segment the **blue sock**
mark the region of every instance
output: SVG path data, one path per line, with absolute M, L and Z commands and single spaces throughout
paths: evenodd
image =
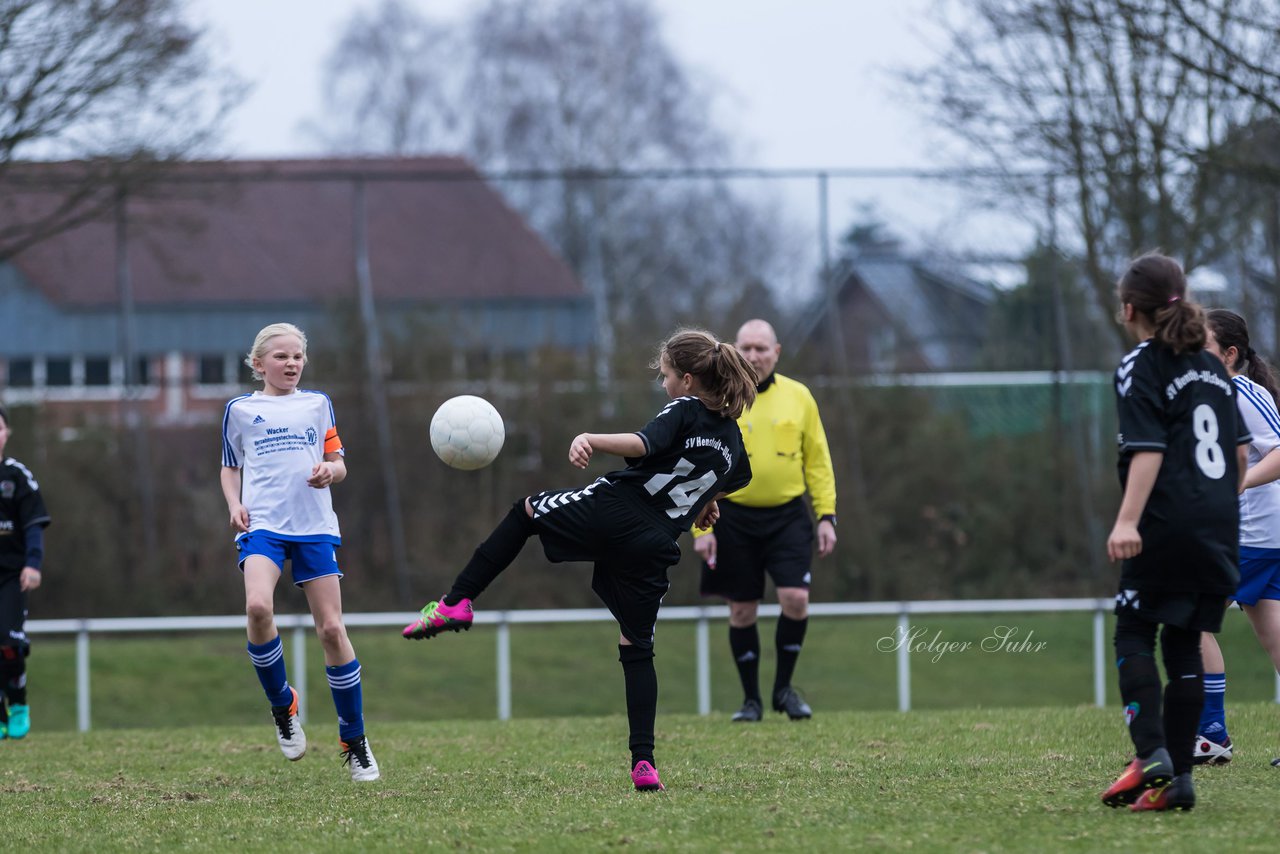
M 292 692 L 287 680 L 282 642 L 278 635 L 270 641 L 264 644 L 248 643 L 247 650 L 269 702 L 274 706 L 288 706 L 292 704 Z
M 1217 743 L 1224 743 L 1228 737 L 1225 721 L 1225 690 L 1226 684 L 1225 673 L 1205 673 L 1204 678 L 1205 702 L 1198 729 L 1198 733 Z
M 337 713 L 341 740 L 345 742 L 364 734 L 364 727 L 362 707 L 361 670 L 358 659 L 354 659 L 346 664 L 337 666 L 325 666 L 326 673 Z

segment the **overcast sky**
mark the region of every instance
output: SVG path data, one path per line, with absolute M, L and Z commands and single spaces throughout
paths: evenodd
M 923 106 L 887 72 L 891 67 L 927 62 L 929 54 L 913 26 L 930 4 L 924 0 L 655 0 L 669 41 L 692 74 L 710 78 L 723 94 L 719 124 L 737 139 L 746 166 L 786 168 L 937 167 L 947 165 L 929 159 L 939 138 L 928 131 Z M 223 153 L 233 157 L 286 157 L 322 153 L 298 125 L 319 113 L 321 66 L 352 9 L 377 7 L 379 0 L 187 0 L 194 18 L 209 27 L 217 55 L 254 86 L 247 100 L 231 118 Z M 917 245 L 928 245 L 961 228 L 972 229 L 973 213 L 955 196 L 921 182 L 838 181 L 831 184 L 829 207 L 833 234 L 846 227 L 859 203 L 870 201 L 893 228 Z M 814 181 L 775 183 L 790 216 L 806 228 L 817 227 L 817 191 Z M 435 19 L 459 19 L 469 0 L 406 0 Z

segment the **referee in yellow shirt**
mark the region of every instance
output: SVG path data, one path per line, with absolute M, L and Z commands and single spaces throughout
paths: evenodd
M 830 555 L 836 543 L 836 489 L 829 447 L 816 404 L 807 386 L 774 372 L 782 348 L 771 324 L 756 318 L 740 327 L 735 346 L 757 370 L 758 388 L 757 400 L 738 420 L 753 472 L 751 484 L 719 501 L 721 516 L 711 531 L 695 530 L 695 549 L 703 560 L 701 594 L 722 596 L 730 602 L 729 639 L 746 699 L 732 720 L 748 722 L 762 720 L 763 704 L 759 688 L 760 641 L 757 626 L 758 606 L 764 595 L 766 572 L 773 580 L 782 610 L 775 637 L 778 660 L 771 706 L 794 721 L 812 716 L 811 709 L 790 684 L 806 631 L 815 526 L 803 496 L 808 492 L 817 521 L 816 530 L 818 556 Z

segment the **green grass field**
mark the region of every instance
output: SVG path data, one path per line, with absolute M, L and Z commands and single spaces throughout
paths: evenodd
M 351 784 L 324 729 L 312 725 L 310 754 L 292 765 L 277 752 L 269 725 L 36 733 L 24 741 L 0 743 L 0 789 L 5 809 L 4 843 L 14 851 L 397 851 L 401 850 L 558 851 L 640 850 L 649 851 L 902 851 L 1274 851 L 1275 797 L 1280 771 L 1268 764 L 1276 739 L 1277 710 L 1273 704 L 1252 702 L 1234 708 L 1234 736 L 1243 749 L 1231 766 L 1198 770 L 1199 806 L 1190 814 L 1134 814 L 1101 806 L 1096 796 L 1122 768 L 1128 741 L 1116 712 L 1089 707 L 897 712 L 825 712 L 802 724 L 777 719 L 749 727 L 686 714 L 659 716 L 658 759 L 668 791 L 646 795 L 630 790 L 625 751 L 626 725 L 623 715 L 510 721 L 429 721 L 378 725 L 371 737 L 384 777 L 374 784 Z
M 731 725 L 726 716 L 741 700 L 720 624 L 713 627 L 714 715 L 703 718 L 696 711 L 692 624 L 659 624 L 658 764 L 669 791 L 655 795 L 632 792 L 627 772 L 626 727 L 614 631 L 606 625 L 512 627 L 514 721 L 495 721 L 495 659 L 492 629 L 413 644 L 384 629 L 352 632 L 363 665 L 368 731 L 384 775 L 377 784 L 353 785 L 342 766 L 317 643 L 309 640 L 310 752 L 299 764 L 281 757 L 239 633 L 94 637 L 92 646 L 93 732 L 75 733 L 73 643 L 38 637 L 30 668 L 34 730 L 23 742 L 0 741 L 0 786 L 9 848 L 56 851 L 356 851 L 426 849 L 551 851 L 644 850 L 1125 851 L 1274 850 L 1274 804 L 1280 773 L 1268 761 L 1280 752 L 1280 716 L 1270 669 L 1241 615 L 1232 613 L 1222 640 L 1229 667 L 1229 726 L 1240 751 L 1231 766 L 1197 771 L 1200 804 L 1192 815 L 1135 815 L 1102 807 L 1096 796 L 1122 769 L 1129 748 L 1109 672 L 1110 709 L 1092 707 L 1091 622 L 1088 614 L 922 617 L 923 636 L 975 646 L 941 656 L 915 655 L 912 668 L 915 712 L 896 713 L 895 656 L 876 647 L 894 629 L 891 619 L 813 619 L 797 679 L 817 711 L 813 721 L 791 723 L 772 713 L 762 725 Z M 1003 624 L 1046 645 L 1037 652 L 983 653 L 977 644 Z M 772 623 L 764 621 L 764 685 L 772 678 Z

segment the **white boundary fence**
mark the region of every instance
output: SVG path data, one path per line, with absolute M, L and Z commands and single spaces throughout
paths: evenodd
M 959 600 L 852 603 L 811 603 L 810 616 L 897 616 L 897 638 L 909 639 L 911 617 L 924 614 L 943 615 L 1047 612 L 1091 612 L 1093 625 L 1093 676 L 1095 705 L 1105 706 L 1109 659 L 1104 619 L 1113 610 L 1113 598 L 1083 599 Z M 245 616 L 235 616 L 30 620 L 25 624 L 28 634 L 74 634 L 76 638 L 76 685 L 78 730 L 89 731 L 91 706 L 89 649 L 91 634 L 158 632 L 178 632 L 244 629 Z M 511 718 L 511 648 L 510 629 L 511 625 L 613 621 L 612 615 L 605 609 L 553 609 L 547 610 L 479 611 L 474 618 L 478 625 L 496 625 L 497 687 L 497 718 L 503 721 Z M 659 621 L 695 621 L 697 697 L 699 714 L 710 715 L 711 699 L 709 621 L 728 619 L 728 606 L 663 607 Z M 307 695 L 306 676 L 307 638 L 314 626 L 309 614 L 275 616 L 280 632 L 292 631 L 291 679 L 304 699 Z M 898 710 L 911 710 L 911 641 L 896 643 Z M 343 615 L 347 627 L 403 626 L 414 619 L 414 613 L 354 613 Z M 761 605 L 760 617 L 777 617 L 779 605 Z M 1277 675 L 1277 699 L 1280 703 L 1280 679 Z M 299 714 L 305 719 L 305 706 L 300 704 Z

